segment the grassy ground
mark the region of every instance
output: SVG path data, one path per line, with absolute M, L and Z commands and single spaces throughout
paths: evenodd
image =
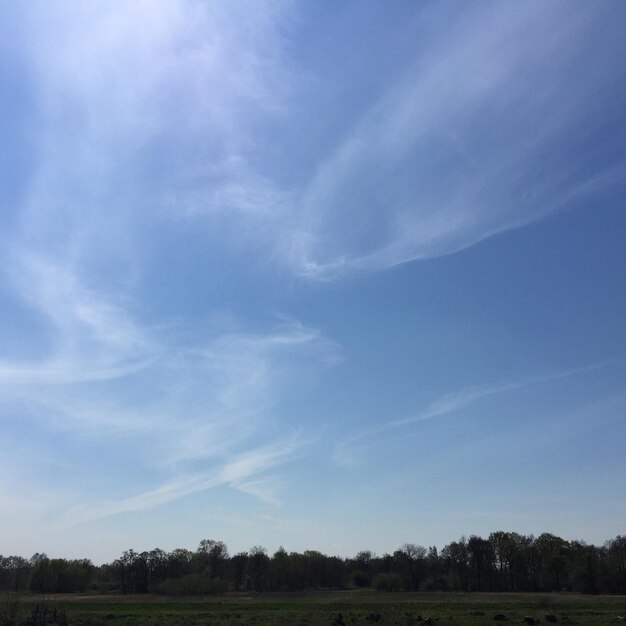
M 624 623 L 617 616 L 626 616 L 626 597 L 588 596 L 565 594 L 537 594 L 379 593 L 367 591 L 337 591 L 282 594 L 260 594 L 255 596 L 236 594 L 207 598 L 171 599 L 152 596 L 95 596 L 21 597 L 18 624 L 28 617 L 36 606 L 65 611 L 70 626 L 290 626 L 427 626 L 429 618 L 437 620 L 437 626 L 489 626 L 522 624 L 526 615 L 538 620 L 542 625 L 547 624 L 546 615 L 554 615 L 558 624 L 579 626 Z M 493 620 L 497 614 L 505 615 L 506 621 Z

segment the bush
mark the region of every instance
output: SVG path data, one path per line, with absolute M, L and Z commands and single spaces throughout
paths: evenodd
M 365 573 L 361 572 L 355 572 L 352 577 L 355 586 L 360 588 L 367 587 L 371 586 L 371 580 L 370 576 Z
M 398 574 L 392 573 L 380 573 L 374 579 L 374 586 L 377 591 L 389 592 L 401 590 L 402 586 L 402 579 Z
M 197 573 L 183 576 L 179 578 L 170 578 L 163 581 L 155 587 L 155 592 L 160 594 L 176 596 L 195 595 L 210 595 L 224 593 L 228 587 L 227 582 L 220 579 L 212 579 Z

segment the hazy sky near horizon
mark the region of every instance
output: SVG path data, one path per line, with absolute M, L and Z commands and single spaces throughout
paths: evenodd
M 3 3 L 0 10 L 0 553 L 114 559 L 125 549 L 195 547 L 202 538 L 225 540 L 232 552 L 258 545 L 350 555 L 365 547 L 382 554 L 406 542 L 441 546 L 463 535 L 509 529 L 524 533 L 548 532 L 598 543 L 625 531 L 626 505 L 626 76 L 625 3 L 617 1 L 442 2 L 428 1 L 211 2 L 135 1 Z

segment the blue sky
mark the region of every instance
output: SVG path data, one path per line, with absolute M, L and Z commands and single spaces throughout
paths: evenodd
M 88 556 L 102 563 L 127 549 L 194 547 L 204 537 L 224 540 L 234 552 L 255 545 L 351 555 L 366 547 L 382 554 L 406 542 L 441 546 L 462 535 L 505 529 L 526 533 L 549 532 L 598 543 L 623 531 L 626 508 L 626 323 L 625 187 L 626 161 L 626 79 L 625 4 L 616 2 L 235 2 L 167 1 L 3 4 L 0 10 L 0 421 L 0 553 Z

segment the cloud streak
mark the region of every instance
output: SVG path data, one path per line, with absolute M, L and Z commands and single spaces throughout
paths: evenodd
M 297 383 L 302 367 L 323 367 L 336 348 L 316 331 L 290 318 L 256 325 L 253 331 L 233 320 L 223 326 L 186 319 L 164 319 L 138 294 L 150 261 L 161 254 L 144 235 L 147 227 L 159 231 L 159 221 L 212 215 L 221 220 L 271 220 L 287 193 L 250 165 L 249 155 L 260 118 L 280 115 L 288 91 L 289 71 L 281 56 L 282 29 L 287 9 L 283 3 L 257 6 L 147 0 L 129 7 L 101 2 L 77 8 L 61 2 L 12 10 L 28 36 L 17 42 L 24 75 L 36 103 L 28 123 L 39 138 L 12 229 L 4 234 L 2 283 L 11 306 L 27 314 L 15 331 L 41 337 L 34 357 L 2 355 L 0 363 L 1 404 L 11 412 L 17 433 L 20 420 L 30 420 L 40 432 L 78 442 L 96 458 L 114 449 L 121 466 L 140 477 L 151 471 L 162 479 L 161 486 L 105 506 L 117 510 L 138 510 L 220 484 L 276 501 L 264 472 L 294 448 L 284 437 L 289 428 L 276 414 L 281 383 Z
M 148 367 L 157 356 L 158 348 L 147 332 L 133 321 L 122 306 L 109 300 L 106 296 L 86 287 L 70 267 L 62 265 L 57 259 L 21 247 L 12 257 L 7 273 L 14 292 L 24 305 L 46 321 L 47 331 L 53 339 L 54 355 L 41 362 L 27 363 L 0 361 L 0 384 L 25 383 L 51 383 L 68 384 L 80 382 L 109 380 L 130 375 Z
M 457 391 L 446 394 L 434 400 L 421 411 L 413 415 L 383 422 L 361 430 L 355 434 L 343 440 L 336 446 L 333 456 L 338 465 L 346 464 L 353 456 L 351 449 L 361 442 L 365 442 L 385 433 L 402 429 L 423 422 L 455 414 L 484 399 L 526 389 L 554 383 L 565 379 L 600 370 L 618 362 L 615 358 L 580 367 L 571 368 L 539 376 L 525 378 L 515 381 L 467 387 Z
M 273 504 L 277 502 L 271 488 L 272 477 L 264 474 L 268 470 L 288 460 L 298 448 L 299 444 L 296 437 L 253 449 L 238 455 L 208 473 L 183 476 L 167 482 L 151 490 L 135 495 L 117 500 L 112 500 L 91 506 L 80 505 L 70 508 L 64 516 L 64 524 L 71 526 L 89 522 L 105 517 L 137 511 L 149 510 L 195 493 L 227 485 Z M 263 479 L 251 480 L 260 475 Z
M 74 12 L 56 6 L 45 30 L 34 14 L 27 13 L 34 34 L 29 51 L 43 114 L 37 119 L 43 138 L 38 171 L 21 217 L 28 241 L 68 251 L 75 262 L 90 258 L 94 244 L 112 253 L 107 270 L 117 272 L 118 280 L 131 280 L 142 266 L 133 240 L 146 219 L 205 222 L 208 242 L 216 230 L 231 249 L 285 263 L 299 276 L 328 280 L 359 271 L 380 271 L 406 262 L 453 254 L 505 231 L 524 226 L 603 194 L 623 183 L 626 157 L 614 148 L 608 126 L 619 110 L 618 76 L 606 70 L 606 59 L 619 35 L 606 18 L 605 6 L 560 3 L 507 6 L 491 3 L 461 10 L 453 19 L 441 12 L 443 37 L 422 45 L 377 98 L 356 105 L 337 143 L 290 183 L 292 140 L 305 115 L 315 115 L 316 102 L 304 102 L 306 84 L 317 76 L 290 60 L 287 50 L 297 11 L 293 5 L 273 3 L 260 11 L 251 6 L 172 1 L 164 5 L 146 1 L 129 8 L 98 3 Z M 596 158 L 584 149 L 590 131 L 604 138 L 612 160 Z M 266 133 L 277 130 L 284 155 L 271 146 Z
M 617 33 L 609 27 L 605 42 L 594 29 L 602 18 L 603 8 L 587 6 L 574 16 L 567 4 L 506 6 L 492 3 L 475 7 L 447 29 L 447 35 L 420 54 L 388 92 L 361 117 L 316 172 L 302 197 L 302 224 L 289 252 L 302 273 L 315 278 L 330 279 L 350 272 L 380 270 L 410 261 L 438 257 L 460 251 L 496 234 L 523 226 L 575 205 L 582 198 L 596 196 L 623 182 L 626 160 L 589 159 L 583 148 L 588 127 L 598 130 L 615 115 L 615 77 L 605 71 L 606 57 Z
M 60 433 L 97 457 L 114 449 L 121 466 L 134 473 L 166 477 L 160 485 L 137 495 L 95 504 L 70 506 L 69 517 L 85 522 L 122 512 L 145 510 L 212 487 L 226 486 L 254 496 L 267 503 L 277 504 L 281 475 L 265 473 L 293 455 L 305 441 L 295 436 L 284 439 L 293 426 L 274 413 L 281 402 L 281 386 L 298 384 L 302 368 L 322 368 L 335 361 L 336 346 L 317 331 L 287 317 L 261 329 L 248 330 L 233 320 L 224 325 L 207 324 L 204 331 L 191 332 L 176 325 L 145 326 L 119 302 L 114 304 L 94 288 L 86 288 L 70 268 L 22 249 L 20 270 L 13 284 L 14 294 L 28 310 L 44 321 L 51 340 L 45 356 L 33 362 L 3 359 L 0 369 L 3 407 L 10 407 L 13 421 L 18 414 L 30 420 L 50 436 Z

